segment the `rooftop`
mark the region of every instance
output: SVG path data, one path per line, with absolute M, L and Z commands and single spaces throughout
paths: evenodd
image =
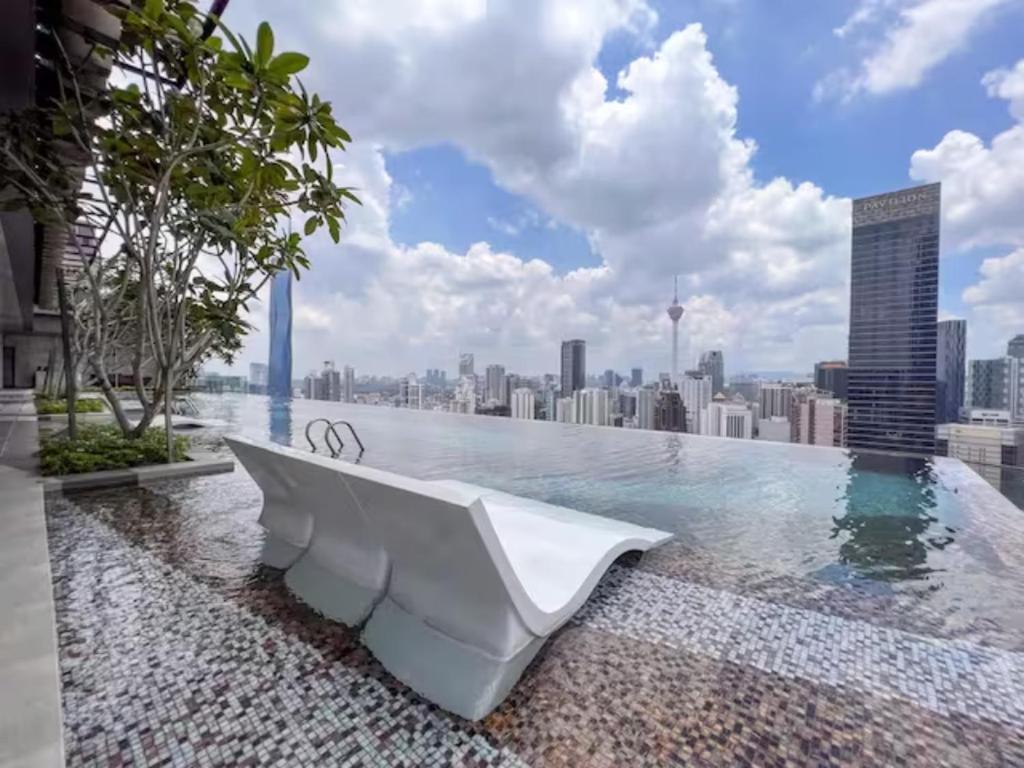
M 49 500 L 48 525 L 58 624 L 68 764 L 109 764 L 593 765 L 738 764 L 783 765 L 1007 765 L 1024 763 L 1024 601 L 1024 516 L 960 462 L 941 459 L 910 471 L 860 463 L 845 451 L 469 417 L 300 401 L 284 406 L 257 397 L 207 397 L 203 407 L 249 434 L 304 443 L 301 430 L 311 416 L 333 408 L 356 422 L 368 447 L 365 463 L 428 477 L 452 476 L 583 509 L 663 526 L 677 534 L 670 546 L 616 563 L 577 617 L 554 636 L 501 707 L 479 723 L 468 723 L 431 706 L 389 676 L 360 644 L 356 633 L 319 617 L 290 596 L 278 572 L 258 566 L 260 494 L 245 472 L 123 490 L 85 493 Z

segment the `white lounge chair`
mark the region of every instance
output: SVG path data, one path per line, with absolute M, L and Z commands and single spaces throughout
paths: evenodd
M 363 640 L 385 668 L 416 691 L 446 709 L 472 721 L 486 715 L 503 700 L 551 633 L 565 623 L 584 603 L 610 564 L 630 549 L 644 551 L 671 538 L 670 534 L 453 481 L 424 482 L 361 466 L 345 465 L 343 476 L 391 560 L 391 573 L 385 598 L 377 605 L 363 631 Z
M 298 598 L 329 618 L 353 626 L 361 624 L 384 594 L 388 573 L 388 558 L 369 528 L 358 503 L 339 476 L 347 464 L 331 458 L 270 443 L 254 441 L 235 436 L 225 440 L 264 492 L 264 509 L 259 521 L 268 531 L 262 555 L 263 563 L 286 569 L 285 584 Z

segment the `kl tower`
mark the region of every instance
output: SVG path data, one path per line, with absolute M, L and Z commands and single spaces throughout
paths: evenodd
M 673 385 L 678 386 L 679 377 L 678 370 L 678 330 L 679 322 L 684 313 L 684 307 L 678 303 L 677 276 L 674 276 L 674 292 L 672 304 L 668 307 L 667 312 L 672 324 L 672 364 L 671 375 Z

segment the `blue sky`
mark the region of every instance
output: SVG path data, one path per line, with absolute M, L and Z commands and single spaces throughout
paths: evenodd
M 664 369 L 669 328 L 663 314 L 672 272 L 681 274 L 686 359 L 709 347 L 724 347 L 729 370 L 808 369 L 816 358 L 844 357 L 848 259 L 848 199 L 926 181 L 944 181 L 942 313 L 969 318 L 971 355 L 995 355 L 1012 332 L 1024 332 L 1024 310 L 1013 289 L 1024 288 L 1024 171 L 1013 166 L 1024 157 L 1024 36 L 1024 2 L 1017 0 L 860 0 L 809 2 L 588 0 L 542 4 L 450 0 L 329 3 L 299 19 L 262 0 L 234 17 L 236 30 L 269 16 L 279 37 L 312 55 L 311 79 L 357 138 L 342 166 L 375 205 L 354 213 L 341 250 L 313 242 L 314 276 L 300 288 L 296 343 L 300 371 L 325 355 L 385 374 L 454 364 L 460 350 L 531 373 L 554 370 L 560 338 L 578 334 L 589 340 L 591 367 Z M 246 358 L 261 359 L 257 335 Z

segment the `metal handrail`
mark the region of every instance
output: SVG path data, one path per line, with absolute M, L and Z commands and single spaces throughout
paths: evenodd
M 365 451 L 365 447 L 351 423 L 344 420 L 339 420 L 331 423 L 332 429 L 340 424 L 345 425 L 349 430 L 359 447 L 361 455 Z
M 324 435 L 324 441 L 333 458 L 337 457 L 343 447 L 343 442 L 337 433 L 329 419 L 323 418 L 316 418 L 307 423 L 305 430 L 305 436 L 311 447 L 312 452 L 316 452 L 317 448 L 315 443 L 310 436 L 310 429 L 315 423 L 324 422 L 326 425 Z M 328 437 L 328 433 L 333 433 L 339 444 L 339 448 L 336 452 Z

